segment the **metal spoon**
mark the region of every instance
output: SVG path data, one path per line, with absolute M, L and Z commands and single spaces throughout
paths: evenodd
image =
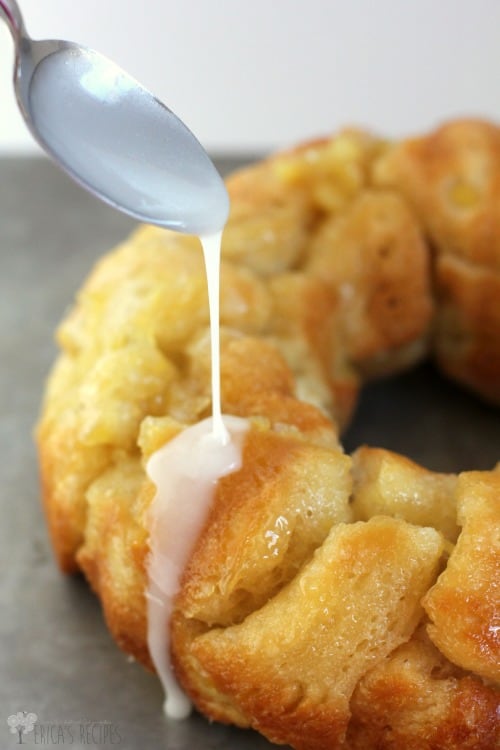
M 200 143 L 178 117 L 135 80 L 107 58 L 92 50 L 67 41 L 53 40 L 34 41 L 28 35 L 16 0 L 0 0 L 0 18 L 6 21 L 15 43 L 14 85 L 19 107 L 32 134 L 44 149 L 68 174 L 89 191 L 114 207 L 142 221 L 193 234 L 209 234 L 223 229 L 229 210 L 229 201 L 223 181 Z

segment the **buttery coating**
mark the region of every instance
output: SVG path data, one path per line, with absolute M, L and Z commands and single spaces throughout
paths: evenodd
M 418 139 L 391 144 L 355 129 L 300 146 L 235 174 L 228 182 L 232 208 L 223 243 L 221 322 L 222 410 L 251 420 L 240 471 L 220 480 L 207 523 L 184 573 L 171 627 L 173 663 L 180 681 L 198 709 L 213 719 L 259 730 L 272 741 L 303 750 L 492 750 L 500 744 L 500 473 L 496 471 L 447 475 L 431 472 L 392 452 L 363 446 L 351 457 L 344 454 L 337 433 L 348 422 L 364 380 L 407 367 L 432 352 L 445 371 L 493 403 L 500 403 L 500 128 L 480 121 L 458 121 Z M 45 508 L 55 551 L 63 571 L 82 570 L 101 599 L 107 623 L 119 645 L 149 667 L 145 597 L 148 536 L 145 517 L 155 491 L 143 472 L 148 457 L 185 427 L 209 415 L 211 407 L 207 296 L 202 256 L 196 239 L 144 226 L 97 265 L 57 334 L 62 352 L 50 376 L 37 433 Z

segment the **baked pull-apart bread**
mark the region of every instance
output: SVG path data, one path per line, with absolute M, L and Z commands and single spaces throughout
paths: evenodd
M 248 419 L 241 469 L 219 480 L 207 520 L 185 568 L 170 624 L 172 661 L 179 682 L 197 708 L 210 718 L 256 729 L 272 741 L 301 750 L 493 750 L 500 741 L 500 474 L 499 470 L 448 475 L 428 471 L 404 457 L 381 449 L 362 447 L 350 457 L 343 452 L 337 435 L 348 421 L 365 380 L 405 368 L 431 353 L 446 372 L 494 404 L 500 403 L 500 128 L 480 121 L 460 121 L 420 138 L 393 144 L 355 130 L 304 145 L 243 170 L 227 180 L 233 209 L 223 239 L 221 315 L 221 371 L 223 412 Z M 143 226 L 95 268 L 57 334 L 62 351 L 50 377 L 37 435 L 46 512 L 56 554 L 63 571 L 83 570 L 102 602 L 107 622 L 119 645 L 149 667 L 146 595 L 149 548 L 148 513 L 156 491 L 145 471 L 146 462 L 164 444 L 211 413 L 210 354 L 206 281 L 198 239 Z

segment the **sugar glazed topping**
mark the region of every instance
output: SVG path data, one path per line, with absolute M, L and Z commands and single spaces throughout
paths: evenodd
M 152 456 L 147 464 L 147 473 L 158 489 L 149 511 L 150 551 L 148 566 L 149 583 L 147 592 L 148 608 L 148 642 L 151 656 L 166 692 L 165 712 L 171 718 L 184 718 L 190 713 L 190 703 L 178 685 L 173 674 L 170 659 L 169 621 L 172 613 L 174 599 L 179 590 L 183 571 L 207 517 L 218 479 L 240 468 L 243 438 L 247 428 L 248 421 L 234 417 L 224 417 L 224 426 L 230 439 L 223 443 L 215 432 L 212 418 L 207 419 L 186 429 Z
M 183 571 L 206 521 L 219 479 L 239 469 L 242 461 L 242 443 L 249 423 L 242 418 L 223 416 L 221 412 L 220 384 L 219 299 L 221 233 L 200 238 L 204 252 L 209 298 L 212 373 L 212 417 L 190 426 L 152 455 L 147 465 L 147 474 L 156 486 L 156 495 L 148 513 L 149 545 L 147 601 L 149 652 L 166 693 L 164 708 L 167 717 L 179 719 L 186 718 L 191 710 L 191 703 L 178 684 L 172 669 L 170 654 L 170 623 L 175 597 L 180 588 Z

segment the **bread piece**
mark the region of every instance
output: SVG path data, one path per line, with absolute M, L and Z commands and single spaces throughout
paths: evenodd
M 466 750 L 492 750 L 500 745 L 500 723 L 498 719 L 499 700 L 497 694 L 483 684 L 481 680 L 451 664 L 429 640 L 423 623 L 407 643 L 400 646 L 365 675 L 358 684 L 351 702 L 352 718 L 349 726 L 347 747 L 351 750 L 366 750 L 371 747 L 386 750 L 445 750 L 451 748 Z
M 424 605 L 431 622 L 427 630 L 432 640 L 451 661 L 464 669 L 472 671 L 493 683 L 500 684 L 500 471 L 487 472 L 466 472 L 459 477 L 457 492 L 458 520 L 463 529 L 445 570 L 424 599 Z
M 415 218 L 402 199 L 393 192 L 367 189 L 354 199 L 341 215 L 331 214 L 318 228 L 311 239 L 306 267 L 311 274 L 328 282 L 339 298 L 339 316 L 344 356 L 365 378 L 396 371 L 417 358 L 427 347 L 427 333 L 433 311 L 433 303 L 430 286 L 430 261 L 427 247 Z
M 436 528 L 451 542 L 455 542 L 458 536 L 457 514 L 455 492 L 457 477 L 452 474 L 444 474 L 427 470 L 405 457 L 387 450 L 363 446 L 353 453 L 353 476 L 354 482 L 352 507 L 356 520 L 367 520 L 374 515 L 386 515 L 402 519 L 414 524 Z
M 446 374 L 477 392 L 485 398 L 497 404 L 500 400 L 500 348 L 498 331 L 500 327 L 500 272 L 475 265 L 455 256 L 442 256 L 436 260 L 436 276 L 439 280 L 439 313 L 435 322 L 435 353 L 441 368 Z
M 235 705 L 242 716 L 241 723 L 258 729 L 273 741 L 288 743 L 299 750 L 312 750 L 340 746 L 350 718 L 349 701 L 356 684 L 366 670 L 410 637 L 421 615 L 420 598 L 435 577 L 442 548 L 441 536 L 432 529 L 419 529 L 401 521 L 378 517 L 366 523 L 336 525 L 309 563 L 304 565 L 297 576 L 273 598 L 239 624 L 223 629 L 211 629 L 183 643 L 185 611 L 184 596 L 180 601 L 172 632 L 177 645 L 177 667 L 191 694 L 197 696 L 197 679 L 211 683 L 216 701 L 207 702 L 205 685 L 199 699 L 202 711 L 224 720 L 224 705 Z
M 375 184 L 392 187 L 405 197 L 421 221 L 435 254 L 435 279 L 437 314 L 434 347 L 439 364 L 447 373 L 495 403 L 500 403 L 500 338 L 498 331 L 500 312 L 498 301 L 500 293 L 500 129 L 493 124 L 477 120 L 461 120 L 444 125 L 429 135 L 404 141 L 391 147 L 374 166 Z

